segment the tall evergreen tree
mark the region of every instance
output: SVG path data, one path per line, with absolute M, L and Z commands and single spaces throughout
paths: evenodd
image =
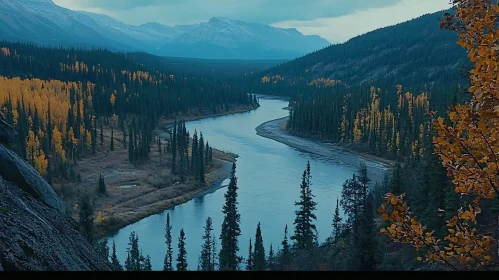
M 111 133 L 110 147 L 110 151 L 114 151 L 114 131 L 112 128 Z
M 200 133 L 200 135 L 198 147 L 198 152 L 199 154 L 198 159 L 198 163 L 199 181 L 202 184 L 206 183 L 205 182 L 205 174 L 204 149 L 204 141 L 202 133 Z
M 165 240 L 167 251 L 165 255 L 164 263 L 164 267 L 163 270 L 166 271 L 172 271 L 173 269 L 172 260 L 173 262 L 173 257 L 172 238 L 171 233 L 172 227 L 170 223 L 170 217 L 168 212 L 167 214 L 165 232 Z
M 295 211 L 296 215 L 294 224 L 295 226 L 295 232 L 291 239 L 295 241 L 298 249 L 305 249 L 309 250 L 313 247 L 316 234 L 316 227 L 313 223 L 317 216 L 313 213 L 316 208 L 317 203 L 313 199 L 313 195 L 310 188 L 311 184 L 310 162 L 308 162 L 305 170 L 302 176 L 301 190 L 300 193 L 300 201 L 295 202 L 295 206 L 299 206 L 299 210 Z
M 178 241 L 178 247 L 177 266 L 176 264 L 177 271 L 187 271 L 187 253 L 185 247 L 185 241 L 186 239 L 185 234 L 183 229 L 181 229 Z
M 103 145 L 104 140 L 103 131 L 103 122 L 101 118 L 100 125 L 100 143 L 102 147 Z M 77 111 L 79 111 L 78 109 Z
M 267 266 L 268 270 L 272 271 L 275 270 L 275 259 L 274 252 L 272 244 L 270 246 L 269 253 L 267 261 Z
M 394 168 L 391 183 L 391 193 L 397 195 L 401 194 L 402 189 L 401 184 L 402 184 L 401 171 L 401 167 L 400 163 L 397 163 Z
M 339 206 L 339 201 L 337 198 L 337 201 L 334 215 L 333 220 L 333 225 L 332 223 L 333 229 L 333 236 L 335 241 L 338 240 L 339 237 L 341 233 L 341 229 L 342 223 L 341 225 L 342 218 L 340 217 Z
M 100 173 L 98 188 L 98 193 L 102 194 L 106 194 L 107 192 L 105 183 L 104 178 Z
M 261 232 L 260 221 L 257 226 L 255 237 L 255 243 L 253 257 L 254 257 L 253 262 L 254 263 L 253 270 L 258 271 L 262 271 L 266 270 L 266 257 L 265 252 L 262 235 Z
M 191 173 L 194 177 L 196 181 L 199 180 L 199 174 L 198 167 L 199 169 L 198 152 L 198 140 L 197 131 L 195 130 L 192 141 L 192 146 L 191 165 Z
M 205 232 L 202 238 L 204 241 L 201 252 L 199 264 L 200 266 L 200 270 L 205 271 L 213 271 L 214 269 L 212 257 L 213 255 L 213 242 L 212 237 L 213 237 L 212 233 L 213 229 L 212 221 L 211 217 L 208 217 L 204 228 Z
M 141 259 L 141 254 L 139 248 L 139 238 L 137 234 L 133 231 L 130 234 L 129 238 L 129 242 L 128 244 L 129 246 L 127 250 L 128 252 L 128 257 L 126 262 L 125 263 L 125 269 L 128 271 L 140 271 L 142 270 Z
M 152 271 L 152 267 L 151 260 L 149 255 L 147 255 L 144 261 L 144 266 L 143 271 Z
M 246 262 L 246 270 L 248 271 L 252 271 L 254 266 L 253 263 L 253 254 L 252 241 L 250 237 L 249 243 L 249 247 L 248 256 Z
M 118 271 L 122 271 L 123 269 L 123 268 L 118 259 L 116 252 L 116 246 L 114 240 L 113 241 L 112 252 L 111 259 L 111 263 L 113 267 L 114 270 Z
M 283 271 L 287 270 L 291 261 L 291 256 L 290 247 L 288 241 L 288 228 L 286 224 L 285 228 L 283 241 L 281 242 L 282 248 L 280 256 L 279 261 L 280 270 Z
M 225 197 L 225 204 L 223 207 L 224 220 L 223 221 L 220 238 L 221 240 L 221 249 L 219 254 L 220 270 L 227 270 L 231 271 L 238 270 L 242 258 L 237 255 L 239 249 L 238 242 L 238 238 L 240 235 L 240 215 L 237 208 L 237 188 L 236 165 L 237 164 L 233 163 L 230 179 L 230 182 Z
M 80 197 L 79 208 L 79 225 L 81 229 L 83 236 L 92 244 L 94 240 L 94 221 L 93 217 L 94 213 L 94 205 L 88 193 L 86 192 Z
M 376 236 L 377 234 L 377 230 L 374 219 L 374 207 L 373 202 L 374 198 L 370 194 L 366 200 L 366 206 L 359 221 L 360 225 L 358 228 L 359 229 L 354 239 L 355 241 L 354 247 L 356 252 L 353 263 L 357 263 L 357 269 L 361 271 L 372 271 L 376 269 L 377 259 L 377 252 L 378 248 Z

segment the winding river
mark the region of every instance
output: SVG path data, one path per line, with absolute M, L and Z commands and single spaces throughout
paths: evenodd
M 288 105 L 286 101 L 261 96 L 260 101 L 261 107 L 249 112 L 188 122 L 186 126 L 192 136 L 195 129 L 202 132 L 204 137 L 213 147 L 238 154 L 236 174 L 238 178 L 238 199 L 241 218 L 241 235 L 239 239 L 240 255 L 247 257 L 249 238 L 254 239 L 257 223 L 260 221 L 266 254 L 272 242 L 275 251 L 282 240 L 286 223 L 289 233 L 293 233 L 294 212 L 296 208 L 293 203 L 299 198 L 299 189 L 302 173 L 310 160 L 312 177 L 312 191 L 318 204 L 316 212 L 317 219 L 316 223 L 320 241 L 324 241 L 331 233 L 331 225 L 336 199 L 340 197 L 342 183 L 356 171 L 357 167 L 329 154 L 315 154 L 306 152 L 258 135 L 254 129 L 262 123 L 287 116 L 289 111 L 282 109 Z M 174 244 L 174 259 L 176 259 L 179 232 L 182 227 L 185 231 L 188 266 L 188 270 L 196 270 L 198 266 L 198 256 L 201 250 L 203 227 L 207 217 L 212 217 L 217 239 L 217 250 L 221 249 L 218 238 L 223 218 L 222 209 L 226 188 L 222 187 L 199 196 L 190 201 L 141 220 L 123 228 L 109 237 L 109 244 L 116 243 L 118 257 L 123 265 L 127 255 L 128 239 L 131 232 L 135 231 L 139 237 L 139 245 L 144 256 L 150 254 L 153 270 L 162 270 L 166 248 L 164 234 L 166 214 L 170 214 Z M 385 169 L 376 163 L 368 162 L 368 168 L 373 166 L 378 170 Z M 350 154 L 361 162 L 365 160 Z M 228 180 L 221 184 L 226 185 Z

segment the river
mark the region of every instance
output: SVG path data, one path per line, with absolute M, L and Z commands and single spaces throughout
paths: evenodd
M 260 222 L 265 249 L 267 255 L 271 242 L 275 251 L 283 238 L 285 225 L 288 224 L 288 232 L 292 234 L 296 207 L 293 203 L 299 199 L 301 175 L 310 160 L 312 177 L 312 191 L 318 204 L 316 212 L 317 219 L 316 223 L 320 242 L 324 241 L 330 234 L 332 230 L 331 226 L 336 199 L 340 197 L 342 183 L 356 172 L 357 167 L 348 164 L 335 157 L 309 153 L 258 135 L 254 129 L 262 123 L 287 116 L 289 111 L 282 109 L 288 105 L 286 101 L 270 98 L 260 97 L 260 108 L 249 112 L 205 119 L 185 123 L 192 136 L 195 129 L 202 132 L 204 137 L 214 148 L 238 154 L 236 174 L 238 178 L 238 205 L 241 218 L 241 235 L 239 239 L 240 255 L 247 257 L 249 240 L 254 240 L 257 223 Z M 198 266 L 198 256 L 201 250 L 203 227 L 207 217 L 212 217 L 214 226 L 214 232 L 217 237 L 217 250 L 221 249 L 218 237 L 223 219 L 222 209 L 226 188 L 223 187 L 197 197 L 190 201 L 141 220 L 125 227 L 109 237 L 109 246 L 115 241 L 119 260 L 123 265 L 127 255 L 128 239 L 131 232 L 135 231 L 139 237 L 139 245 L 144 256 L 150 254 L 153 270 L 162 270 L 166 248 L 164 234 L 165 230 L 166 214 L 170 213 L 175 261 L 179 232 L 182 227 L 186 235 L 186 247 L 189 270 L 196 270 Z

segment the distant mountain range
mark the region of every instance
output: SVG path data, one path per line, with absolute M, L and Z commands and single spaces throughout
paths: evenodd
M 303 35 L 294 28 L 288 29 L 276 28 L 266 25 L 239 21 L 226 18 L 214 17 L 207 22 L 191 25 L 180 25 L 171 27 L 154 22 L 137 26 L 129 25 L 105 15 L 67 9 L 56 5 L 50 0 L 0 0 L 0 39 L 16 41 L 29 41 L 40 44 L 69 46 L 100 47 L 105 47 L 112 50 L 127 51 L 145 51 L 153 54 L 165 56 L 202 58 L 213 59 L 292 59 L 323 48 L 331 44 L 327 40 L 315 35 Z

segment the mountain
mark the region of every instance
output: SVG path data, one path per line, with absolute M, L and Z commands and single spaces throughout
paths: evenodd
M 332 45 L 324 49 L 283 64 L 261 73 L 256 78 L 259 82 L 263 76 L 273 77 L 277 76 L 284 77 L 284 81 L 291 83 L 301 80 L 309 83 L 315 79 L 323 78 L 342 82 L 349 85 L 364 83 L 385 83 L 391 86 L 399 83 L 403 85 L 427 85 L 458 82 L 460 68 L 468 63 L 465 50 L 456 44 L 457 38 L 456 32 L 440 29 L 438 19 L 442 17 L 445 12 L 453 12 L 450 10 L 424 15 L 415 19 L 389 27 L 379 29 L 353 38 L 342 44 Z
M 155 22 L 146 23 L 139 26 L 129 25 L 105 15 L 81 11 L 73 11 L 56 5 L 50 0 L 0 0 L 0 39 L 19 41 L 31 41 L 39 44 L 104 47 L 114 50 L 125 51 L 145 51 L 153 54 L 165 56 L 202 58 L 209 59 L 291 59 L 322 48 L 329 45 L 328 41 L 318 36 L 306 36 L 294 29 L 286 29 L 276 28 L 261 24 L 244 22 L 225 18 L 212 18 L 207 22 L 189 25 L 178 25 L 171 27 Z
M 191 28 L 182 27 L 187 31 L 177 36 L 174 41 L 168 43 L 157 51 L 161 54 L 179 56 L 185 53 L 192 53 L 195 57 L 204 58 L 224 58 L 247 59 L 279 59 L 294 58 L 311 51 L 319 49 L 329 45 L 326 40 L 318 36 L 306 36 L 302 34 L 295 29 L 286 29 L 276 28 L 261 24 L 244 22 L 221 17 L 213 17 L 208 22 L 202 23 Z
M 86 47 L 95 46 L 104 46 L 113 49 L 117 49 L 121 48 L 120 44 L 111 40 L 100 34 L 94 29 L 79 20 L 74 12 L 64 8 L 57 6 L 50 0 L 0 0 L 0 33 L 1 39 L 20 41 L 31 41 L 40 44 L 82 46 Z

